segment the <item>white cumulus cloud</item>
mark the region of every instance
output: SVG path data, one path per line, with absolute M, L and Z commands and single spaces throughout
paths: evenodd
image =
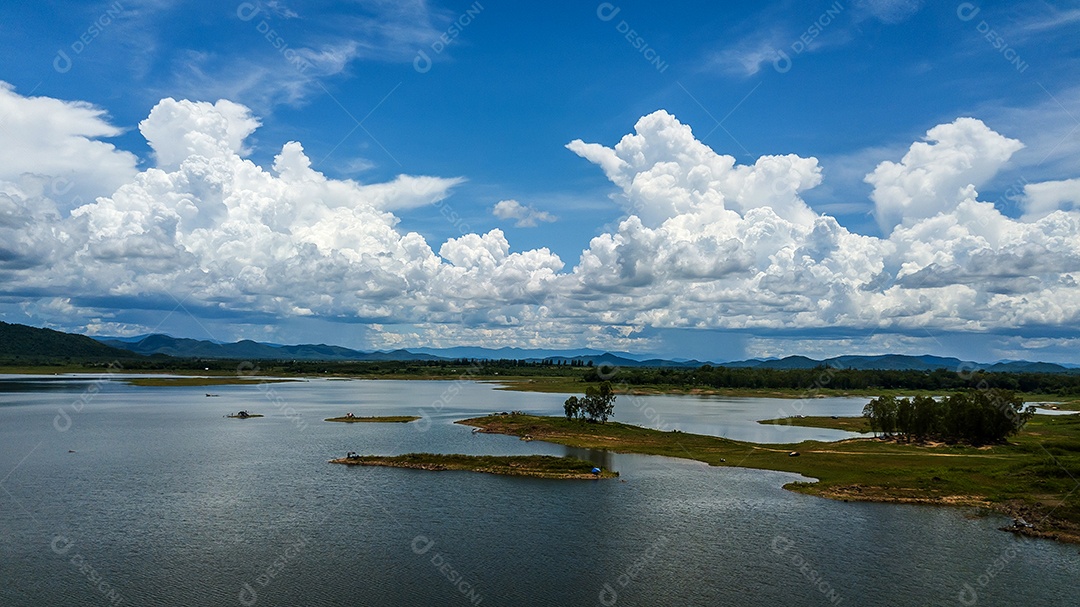
M 641 118 L 635 126 L 635 133 L 624 137 L 614 148 L 573 140 L 566 148 L 601 167 L 609 179 L 623 190 L 628 209 L 648 225 L 657 225 L 667 219 L 688 213 L 729 210 L 742 213 L 751 209 L 768 207 L 776 214 L 786 219 L 803 222 L 812 218 L 814 214 L 797 193 L 820 184 L 821 172 L 816 159 L 794 156 L 761 156 L 754 165 L 736 165 L 733 156 L 720 155 L 695 138 L 690 127 L 681 123 L 666 111 L 661 110 Z
M 154 150 L 158 167 L 164 169 L 173 169 L 190 156 L 198 155 L 208 158 L 227 157 L 233 154 L 246 155 L 248 151 L 244 147 L 244 140 L 261 125 L 252 115 L 248 108 L 224 99 L 214 104 L 167 98 L 158 103 L 147 118 L 139 124 L 140 131 Z
M 996 133 L 981 121 L 973 118 L 959 118 L 952 123 L 939 125 L 927 132 L 926 141 L 914 143 L 899 163 L 888 161 L 882 162 L 865 180 L 875 187 L 871 196 L 876 206 L 876 215 L 883 232 L 887 233 L 895 226 L 905 221 L 909 222 L 952 211 L 961 201 L 977 195 L 976 189 L 995 175 L 1014 153 L 1023 147 L 1023 143 Z
M 630 215 L 614 233 L 595 237 L 573 272 L 575 292 L 586 294 L 576 304 L 613 322 L 661 327 L 731 328 L 752 330 L 847 327 L 892 330 L 986 330 L 1077 321 L 1075 273 L 1080 272 L 1080 214 L 1057 211 L 1034 223 L 1005 217 L 991 203 L 978 200 L 974 186 L 989 179 L 1022 144 L 997 133 L 978 120 L 962 118 L 930 130 L 927 142 L 916 142 L 900 162 L 885 161 L 866 179 L 875 185 L 875 203 L 891 234 L 885 239 L 853 234 L 830 217 L 812 212 L 798 195 L 821 182 L 816 160 L 789 156 L 765 156 L 751 165 L 736 165 L 732 157 L 715 154 L 671 115 L 661 111 L 640 119 L 634 131 L 612 148 L 576 141 L 567 147 L 598 165 L 623 192 Z
M 910 335 L 940 332 L 1024 331 L 1026 327 L 1075 326 L 1080 320 L 1080 211 L 1075 210 L 1075 179 L 1027 185 L 1024 218 L 1006 217 L 992 202 L 979 200 L 976 187 L 990 179 L 1022 145 L 970 117 L 934 127 L 899 159 L 884 159 L 868 177 L 887 237 L 860 235 L 808 207 L 801 196 L 823 180 L 817 159 L 773 154 L 743 165 L 700 142 L 690 128 L 662 109 L 640 119 L 631 133 L 612 146 L 575 140 L 566 147 L 599 167 L 617 189 L 626 212 L 615 228 L 592 239 L 571 268 L 547 247 L 517 252 L 500 229 L 429 244 L 420 234 L 403 230 L 394 211 L 436 203 L 450 195 L 463 178 L 403 175 L 381 184 L 329 178 L 313 166 L 300 142 L 284 142 L 270 169 L 247 160 L 245 142 L 259 122 L 244 105 L 164 99 L 139 126 L 156 155 L 157 166 L 127 175 L 121 184 L 68 210 L 48 190 L 49 178 L 31 170 L 11 170 L 0 175 L 0 295 L 24 299 L 26 313 L 52 319 L 69 313 L 94 330 L 140 330 L 116 310 L 184 307 L 258 322 L 305 317 L 379 324 L 371 339 L 398 347 L 476 343 L 538 347 L 588 346 L 648 350 L 661 329 L 731 329 L 763 335 L 812 330 Z M 13 107 L 37 110 L 17 118 L 25 133 L 54 113 L 73 125 L 19 140 L 28 159 L 69 146 L 99 155 L 105 168 L 124 168 L 128 156 L 97 140 L 116 133 L 98 110 L 81 104 L 19 97 L 7 88 Z M 553 219 L 528 205 L 507 199 L 491 209 L 498 217 L 527 223 Z M 43 165 L 53 172 L 79 165 L 73 161 Z
M 538 211 L 530 205 L 523 205 L 518 201 L 511 199 L 499 201 L 493 208 L 492 212 L 494 216 L 501 219 L 515 220 L 515 227 L 535 227 L 541 222 L 548 223 L 557 221 L 557 217 L 546 211 Z
M 1038 219 L 1058 210 L 1074 210 L 1080 208 L 1080 179 L 1070 179 L 1028 184 L 1024 186 L 1023 207 L 1026 219 Z
M 92 201 L 94 197 L 109 193 L 135 176 L 137 159 L 133 154 L 116 149 L 113 144 L 100 140 L 122 134 L 122 130 L 110 124 L 105 111 L 88 103 L 64 101 L 46 97 L 25 97 L 18 94 L 10 84 L 0 81 L 0 136 L 4 137 L 0 150 L 0 179 L 10 183 L 29 178 L 36 183 L 29 188 L 50 197 L 62 207 L 69 208 L 83 201 Z

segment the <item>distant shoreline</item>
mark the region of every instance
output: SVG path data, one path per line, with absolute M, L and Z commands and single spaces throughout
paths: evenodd
M 316 379 L 339 380 L 372 380 L 463 381 L 496 384 L 498 390 L 566 394 L 579 394 L 590 384 L 575 376 L 561 376 L 430 374 L 389 373 L 385 374 L 323 374 L 277 372 L 263 376 L 220 372 L 172 371 L 125 369 L 123 375 L 143 375 L 147 377 L 120 377 L 116 379 L 132 385 L 150 387 L 175 387 L 229 385 L 252 385 L 306 381 Z M 840 389 L 823 386 L 810 389 L 782 388 L 718 388 L 694 386 L 650 384 L 646 385 L 622 384 L 613 379 L 617 394 L 640 395 L 678 395 L 807 400 L 826 398 L 872 398 L 882 396 L 902 397 L 923 394 L 928 391 L 911 389 Z M 1026 401 L 1035 404 L 1052 404 L 1060 410 L 1080 410 L 1080 395 L 1068 395 L 1018 392 Z M 0 367 L 0 374 L 36 374 L 52 376 L 63 373 L 95 373 L 108 377 L 100 368 L 66 367 Z M 937 390 L 930 393 L 945 395 L 957 390 Z M 184 377 L 159 377 L 164 374 Z

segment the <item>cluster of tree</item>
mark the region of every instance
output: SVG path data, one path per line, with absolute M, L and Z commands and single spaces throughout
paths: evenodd
M 767 369 L 736 367 L 716 367 L 705 365 L 698 368 L 665 368 L 643 367 L 613 369 L 609 368 L 591 368 L 586 370 L 584 380 L 595 382 L 609 380 L 630 385 L 656 385 L 748 389 L 788 389 L 814 391 L 823 389 L 852 390 L 882 389 L 887 390 L 949 391 L 969 389 L 1000 389 L 1024 392 L 1066 395 L 1080 394 L 1080 373 L 1019 373 L 978 371 L 959 373 L 954 370 L 940 369 L 931 371 L 911 370 L 873 370 L 839 369 L 822 366 L 811 369 Z
M 571 396 L 564 402 L 564 412 L 568 420 L 576 419 L 602 423 L 606 422 L 613 413 L 614 403 L 616 398 L 610 382 L 604 382 L 596 386 L 590 386 L 586 389 L 584 397 Z
M 595 363 L 591 360 L 586 361 L 581 359 L 569 359 L 555 358 L 553 359 L 545 359 L 540 363 L 536 363 L 539 364 L 550 365 L 560 367 L 566 366 L 575 367 L 593 367 Z
M 863 415 L 869 419 L 872 430 L 876 433 L 906 441 L 940 440 L 948 442 L 966 442 L 977 445 L 1000 442 L 1019 431 L 1034 414 L 1034 407 L 1024 407 L 1024 400 L 1008 390 L 984 389 L 956 393 L 940 400 L 927 396 L 917 396 L 910 398 L 880 397 L 870 401 L 863 409 Z

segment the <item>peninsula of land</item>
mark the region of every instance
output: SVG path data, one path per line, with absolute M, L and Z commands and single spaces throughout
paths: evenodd
M 1080 415 L 1037 416 L 1006 444 L 975 447 L 962 445 L 913 444 L 868 437 L 825 443 L 811 440 L 795 444 L 759 444 L 675 431 L 665 432 L 613 422 L 599 424 L 561 418 L 524 415 L 494 415 L 458 421 L 484 432 L 531 438 L 574 447 L 687 458 L 718 466 L 735 466 L 791 472 L 814 478 L 817 482 L 792 482 L 784 486 L 789 490 L 841 500 L 979 507 L 1005 514 L 1025 523 L 1007 529 L 1027 535 L 1080 543 L 1080 504 L 1067 499 L 1077 487 L 1076 478 L 1080 477 Z M 823 418 L 820 426 L 847 429 L 858 427 L 860 418 Z M 799 418 L 808 424 L 813 418 Z
M 503 475 L 555 479 L 582 479 L 615 478 L 619 473 L 596 468 L 592 463 L 577 458 L 540 455 L 518 456 L 477 456 L 453 454 L 411 453 L 396 456 L 357 455 L 351 454 L 343 458 L 333 459 L 330 463 L 350 465 L 395 467 L 433 471 L 460 470 Z

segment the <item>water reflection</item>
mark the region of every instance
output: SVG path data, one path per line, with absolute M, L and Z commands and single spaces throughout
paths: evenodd
M 563 446 L 563 455 L 573 457 L 593 463 L 596 466 L 606 470 L 615 470 L 613 454 L 605 450 L 600 450 L 586 449 L 568 446 Z

